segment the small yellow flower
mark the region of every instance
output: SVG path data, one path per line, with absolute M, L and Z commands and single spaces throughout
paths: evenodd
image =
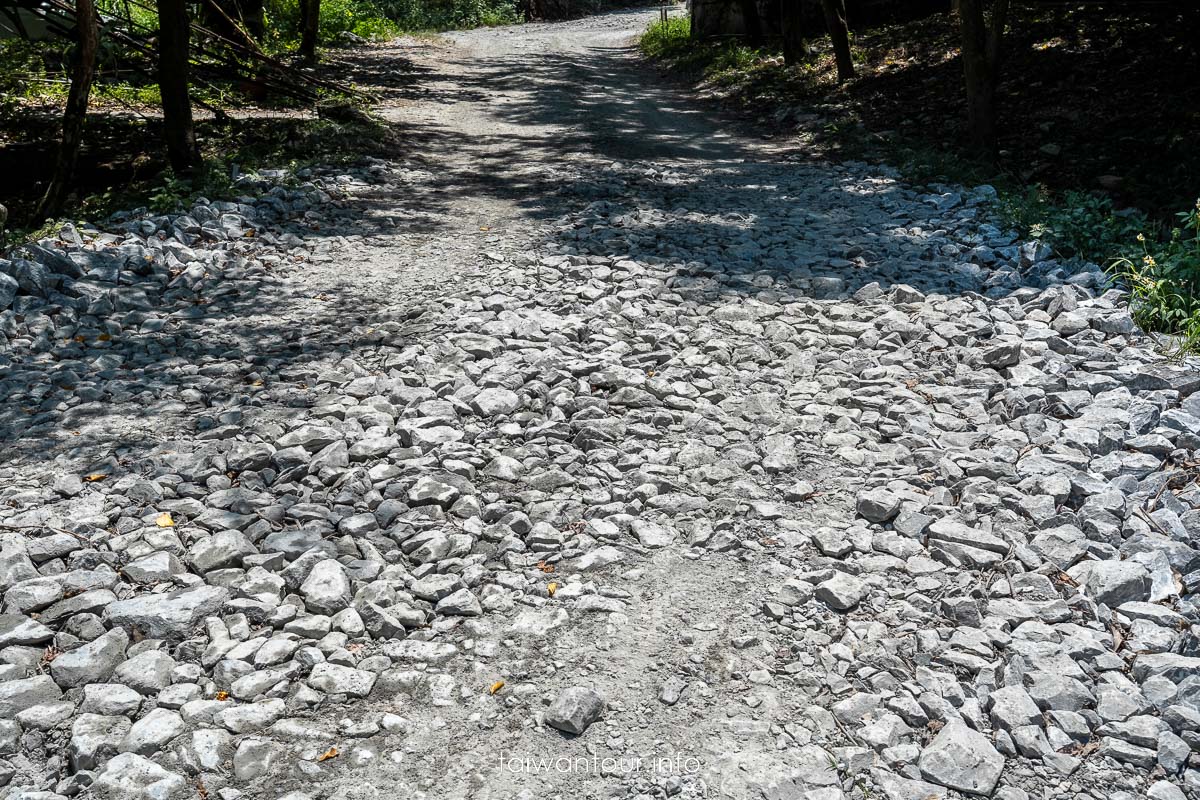
M 1145 242 L 1145 237 L 1143 233 L 1139 233 L 1137 236 L 1137 241 L 1141 242 Z

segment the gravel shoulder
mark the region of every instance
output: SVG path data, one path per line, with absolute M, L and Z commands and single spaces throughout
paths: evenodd
M 727 128 L 638 63 L 629 42 L 655 12 L 626 12 L 572 22 L 458 33 L 346 55 L 363 72 L 401 63 L 378 109 L 412 150 L 353 169 L 247 177 L 242 202 L 197 204 L 189 213 L 74 228 L 4 266 L 0 493 L 0 798 L 466 798 L 865 798 L 1199 798 L 1200 588 L 1200 372 L 1161 360 L 1096 267 L 1064 263 L 988 223 L 989 187 L 914 190 L 880 166 L 823 163 Z

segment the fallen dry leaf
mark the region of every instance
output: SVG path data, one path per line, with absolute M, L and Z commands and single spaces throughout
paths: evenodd
M 229 695 L 227 691 L 221 690 L 215 693 L 214 698 L 219 701 L 224 701 L 228 699 Z
M 550 597 L 554 597 L 558 587 L 558 583 L 552 582 L 547 585 L 547 592 Z
M 547 574 L 552 573 L 556 570 L 553 564 L 548 564 L 544 561 L 539 561 L 537 564 L 538 569 Z
M 490 685 L 489 690 L 489 694 L 494 695 L 500 691 L 505 685 L 505 683 L 503 680 L 499 680 Z
M 337 757 L 339 753 L 336 747 L 330 747 L 326 752 L 320 755 L 317 759 L 318 762 L 322 762 Z
M 94 482 L 103 480 L 107 478 L 108 474 L 96 472 L 98 473 L 92 473 L 84 476 L 83 480 L 87 482 Z
M 168 527 L 173 527 L 175 523 L 170 513 L 165 512 L 160 514 L 156 517 L 156 526 L 165 528 Z

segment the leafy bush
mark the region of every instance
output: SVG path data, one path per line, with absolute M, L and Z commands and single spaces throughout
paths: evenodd
M 679 55 L 692 46 L 690 39 L 690 18 L 685 17 L 671 17 L 664 23 L 660 21 L 652 23 L 640 38 L 640 48 L 645 55 L 654 58 L 667 58 Z
M 402 29 L 386 16 L 382 9 L 370 0 L 322 0 L 319 18 L 319 41 L 326 43 L 335 41 L 342 33 L 352 33 L 368 40 L 384 40 L 394 36 Z M 267 6 L 270 23 L 267 28 L 276 39 L 276 44 L 287 46 L 294 44 L 299 38 L 300 13 L 298 0 L 275 0 Z
M 1194 208 L 1178 215 L 1182 225 L 1173 228 L 1165 241 L 1154 241 L 1140 232 L 1137 236 L 1140 252 L 1114 260 L 1109 270 L 1127 285 L 1132 295 L 1131 310 L 1135 319 L 1144 329 L 1180 336 L 1179 353 L 1200 350 L 1200 199 Z
M 1060 200 L 1053 198 L 1042 186 L 1032 186 L 1023 193 L 1002 196 L 1001 212 L 1005 222 L 1029 238 L 1045 242 L 1062 258 L 1079 258 L 1096 263 L 1104 264 L 1127 254 L 1136 235 L 1148 228 L 1145 216 L 1137 212 L 1115 210 L 1110 199 L 1083 192 L 1066 192 Z
M 748 47 L 735 40 L 693 41 L 690 37 L 690 17 L 670 17 L 665 23 L 660 21 L 652 23 L 640 39 L 639 46 L 643 53 L 649 57 L 664 61 L 673 69 L 724 82 L 728 79 L 741 80 L 746 72 L 762 66 L 768 52 Z
M 512 0 L 379 0 L 381 11 L 403 30 L 414 31 L 447 30 L 511 24 L 519 21 L 516 7 Z

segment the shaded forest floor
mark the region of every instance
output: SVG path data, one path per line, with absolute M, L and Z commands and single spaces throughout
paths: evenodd
M 929 180 L 1010 182 L 1014 187 L 1040 183 L 1053 193 L 1075 190 L 1104 192 L 1118 205 L 1134 206 L 1162 220 L 1194 203 L 1200 174 L 1200 149 L 1194 147 L 1200 120 L 1200 13 L 1169 3 L 1141 9 L 1098 5 L 1075 8 L 1015 9 L 1006 39 L 1000 96 L 1001 135 L 999 168 L 972 160 L 965 147 L 965 108 L 956 19 L 947 14 L 856 33 L 853 44 L 859 77 L 838 87 L 831 52 L 818 48 L 809 64 L 788 68 L 773 48 L 755 51 L 730 43 L 699 48 L 679 35 L 681 23 L 664 35 L 645 40 L 642 46 L 678 74 L 696 82 L 742 112 L 758 114 L 787 129 L 798 127 L 843 157 L 881 159 L 900 165 L 911 179 Z
M 91 101 L 67 215 L 99 217 L 117 210 L 148 205 L 155 210 L 171 210 L 183 194 L 194 192 L 218 197 L 228 193 L 234 172 L 314 163 L 335 164 L 368 154 L 385 155 L 392 142 L 387 126 L 365 115 L 339 116 L 299 107 L 287 100 L 251 99 L 232 86 L 219 98 L 208 97 L 204 107 L 195 107 L 196 133 L 207 168 L 195 185 L 181 183 L 170 175 L 163 148 L 161 113 L 153 86 L 144 79 L 132 84 L 121 78 L 105 82 L 103 73 Z M 48 181 L 57 148 L 65 93 L 18 91 L 0 92 L 0 174 L 7 176 L 0 201 L 8 206 L 14 227 L 27 222 Z M 320 70 L 330 76 L 346 70 L 336 50 Z

